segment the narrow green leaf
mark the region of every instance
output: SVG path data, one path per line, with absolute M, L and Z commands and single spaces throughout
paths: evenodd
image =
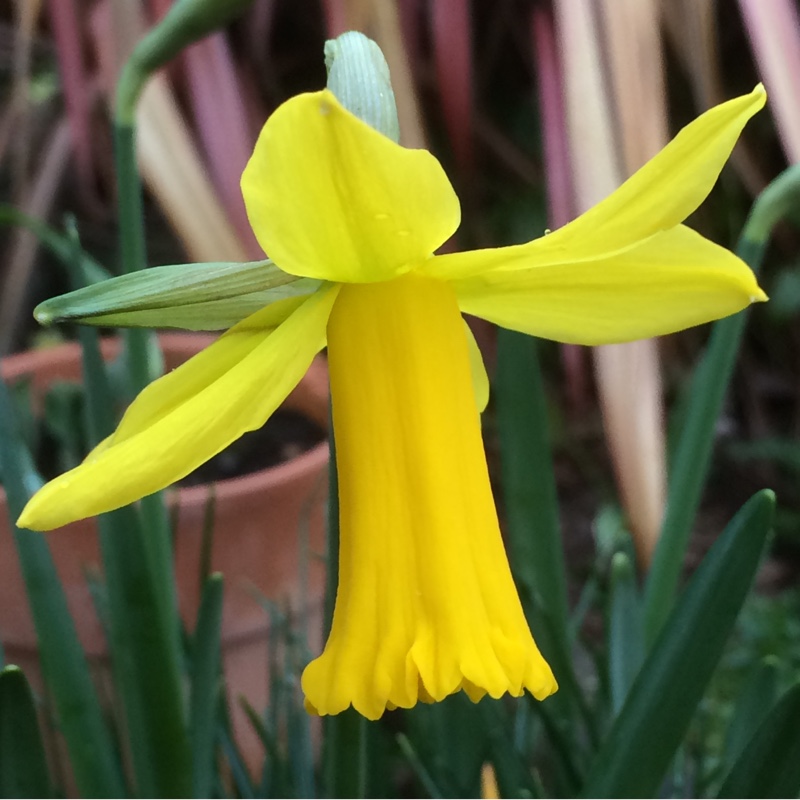
M 497 366 L 493 392 L 500 445 L 502 492 L 505 508 L 510 563 L 529 621 L 536 635 L 538 645 L 553 669 L 560 686 L 559 692 L 549 701 L 554 713 L 565 718 L 573 718 L 575 710 L 586 711 L 581 690 L 573 672 L 570 650 L 566 573 L 560 527 L 556 488 L 547 423 L 548 410 L 538 357 L 538 343 L 533 337 L 499 328 L 497 346 Z
M 101 552 L 108 591 L 110 643 L 114 676 L 123 705 L 137 793 L 147 796 L 188 796 L 191 790 L 191 755 L 184 713 L 180 661 L 179 625 L 173 576 L 170 537 L 162 495 L 156 494 L 142 499 L 139 510 L 129 506 L 97 517 Z M 97 331 L 80 327 L 79 338 L 82 348 L 85 397 L 86 427 L 93 446 L 110 434 L 114 427 L 113 409 L 116 405 L 100 349 Z M 133 336 L 126 342 L 133 384 L 146 380 L 149 370 L 148 342 L 142 331 L 132 331 Z M 68 265 L 73 284 L 81 284 L 78 236 L 73 224 L 70 230 L 74 258 Z
M 124 707 L 137 792 L 145 796 L 189 796 L 191 792 L 191 760 L 188 733 L 185 723 L 179 662 L 179 628 L 174 596 L 169 539 L 161 528 L 160 495 L 143 500 L 140 512 L 131 506 L 98 516 L 101 551 L 108 590 L 112 661 L 115 679 Z M 113 431 L 112 409 L 115 405 L 109 388 L 96 331 L 82 328 L 79 332 L 84 358 L 84 377 L 87 399 L 87 425 L 94 444 Z M 143 522 L 148 511 L 150 524 Z
M 764 490 L 756 495 L 740 510 L 715 543 L 692 578 L 646 659 L 610 732 L 597 752 L 584 789 L 584 797 L 647 797 L 655 793 L 682 739 L 716 665 L 754 578 L 771 524 L 774 510 L 774 493 Z
M 217 573 L 210 576 L 205 582 L 193 641 L 191 659 L 190 733 L 192 752 L 194 798 L 211 797 L 214 777 L 214 750 L 216 731 L 217 713 L 221 683 L 220 664 L 220 641 L 223 593 L 223 576 Z
M 512 725 L 505 706 L 501 702 L 483 701 L 476 707 L 482 723 L 479 729 L 480 734 L 474 737 L 481 743 L 488 743 L 501 797 L 539 797 L 539 789 L 534 781 L 527 762 L 527 754 L 516 750 L 512 738 Z
M 236 746 L 229 729 L 221 729 L 218 737 L 221 748 L 226 757 L 238 796 L 247 800 L 256 796 L 254 787 L 247 768 L 241 755 Z M 275 796 L 283 796 L 279 794 Z
M 654 641 L 672 606 L 688 541 L 707 476 L 713 448 L 715 428 L 734 368 L 748 313 L 744 311 L 714 324 L 706 351 L 693 376 L 683 429 L 677 441 L 669 475 L 666 509 L 659 539 L 645 587 L 645 627 L 648 643 Z M 784 215 L 797 206 L 800 195 L 800 165 L 795 165 L 788 168 L 769 184 L 754 203 L 737 246 L 737 254 L 757 273 L 760 268 L 772 228 Z
M 757 729 L 721 787 L 718 798 L 780 798 L 797 797 L 800 792 L 800 727 L 800 683 L 786 692 Z
M 502 482 L 508 527 L 510 558 L 515 577 L 533 595 L 538 595 L 543 608 L 552 621 L 554 629 L 565 645 L 568 620 L 565 565 L 560 531 L 557 498 L 547 426 L 547 406 L 537 353 L 537 344 L 533 337 L 502 329 L 498 333 L 497 371 L 494 388 L 502 461 Z
M 69 265 L 74 258 L 74 246 L 69 237 L 57 231 L 37 218 L 29 216 L 13 207 L 0 205 L 0 224 L 14 225 L 25 228 L 35 235 L 39 242 L 63 263 Z M 111 278 L 112 274 L 90 255 L 81 249 L 79 253 L 79 261 L 80 269 L 85 281 L 89 283 L 96 283 Z
M 548 660 L 559 684 L 559 689 L 555 694 L 536 704 L 535 708 L 545 710 L 571 727 L 580 719 L 585 727 L 589 742 L 594 748 L 598 741 L 597 718 L 596 714 L 587 701 L 584 691 L 573 668 L 572 649 L 563 645 L 563 635 L 557 631 L 552 621 L 541 606 L 538 595 L 526 602 L 526 610 L 531 626 L 536 632 L 537 643 Z
M 425 765 L 419 756 L 411 742 L 406 735 L 401 733 L 397 735 L 397 743 L 402 753 L 408 761 L 417 778 L 429 796 L 434 800 L 444 797 L 443 793 L 438 786 Z
M 705 353 L 693 376 L 684 427 L 679 436 L 670 470 L 666 510 L 659 538 L 645 586 L 644 610 L 647 639 L 652 643 L 664 622 L 673 603 L 693 522 L 699 505 L 712 455 L 716 422 L 722 407 L 735 363 L 748 314 L 741 312 L 715 323 Z
M 730 766 L 736 761 L 756 729 L 776 702 L 778 691 L 778 673 L 777 660 L 771 656 L 755 666 L 745 683 L 737 703 L 727 732 L 724 755 L 724 761 Z
M 140 270 L 87 286 L 47 300 L 37 306 L 33 314 L 42 325 L 70 321 L 100 326 L 171 328 L 186 328 L 192 330 L 220 330 L 229 327 L 270 303 L 311 293 L 319 287 L 320 281 L 300 278 L 283 272 L 269 260 L 243 263 L 200 263 L 163 266 Z
M 351 707 L 338 715 L 326 717 L 324 721 L 324 746 L 325 791 L 324 796 L 334 798 L 366 798 L 367 778 L 367 720 Z
M 297 648 L 292 642 L 286 642 L 286 660 L 283 673 L 284 679 L 291 682 L 294 691 L 287 692 L 288 698 L 286 718 L 287 752 L 294 790 L 297 797 L 312 798 L 316 796 L 316 790 L 314 778 L 315 768 L 315 761 L 311 730 L 311 719 L 304 707 L 298 689 L 300 682 L 300 671 L 293 651 Z M 367 770 L 370 761 L 366 749 L 369 745 L 366 736 L 367 721 L 362 718 L 363 752 L 360 757 L 359 767 L 364 773 L 361 779 L 363 787 L 363 796 L 367 796 L 368 777 Z
M 622 552 L 617 552 L 613 557 L 611 565 L 611 578 L 608 609 L 607 613 L 608 625 L 609 680 L 612 710 L 615 715 L 619 712 L 639 670 L 644 657 L 644 642 L 639 592 L 636 583 L 636 572 L 629 556 Z
M 263 719 L 244 696 L 239 696 L 239 702 L 260 740 L 263 746 L 269 762 L 268 766 L 274 774 L 279 773 L 278 778 L 283 782 L 278 785 L 273 782 L 270 786 L 269 796 L 279 796 L 283 794 L 287 794 L 290 783 L 287 773 L 288 769 L 282 758 L 279 746 L 274 735 L 268 731 Z
M 29 454 L 22 445 L 14 424 L 11 402 L 5 385 L 0 380 L 0 458 L 16 547 L 36 629 L 44 676 L 52 696 L 58 721 L 66 742 L 78 790 L 83 797 L 120 797 L 126 792 L 110 736 L 91 679 L 89 670 L 46 539 L 42 534 L 17 528 L 13 523 L 32 494 L 40 487 L 42 482 L 34 468 Z
M 558 796 L 571 797 L 577 796 L 578 789 L 583 783 L 584 776 L 578 761 L 578 750 L 575 739 L 566 731 L 562 727 L 551 710 L 547 700 L 541 703 L 531 699 L 527 701 L 533 704 L 533 709 L 541 720 L 546 734 L 546 738 L 552 750 L 556 772 L 556 778 L 559 789 Z
M 15 666 L 8 666 L 0 672 L 0 797 L 41 798 L 52 796 L 44 749 L 39 729 L 36 710 L 30 687 L 21 670 Z

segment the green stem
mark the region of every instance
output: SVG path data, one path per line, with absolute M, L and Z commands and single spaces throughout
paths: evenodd
M 366 796 L 367 764 L 367 721 L 351 707 L 340 714 L 326 717 L 324 721 L 324 742 L 323 767 L 326 795 L 332 797 L 362 798 Z M 329 445 L 330 449 L 327 548 L 327 575 L 324 616 L 324 629 L 326 637 L 330 634 L 338 584 L 339 548 L 339 520 L 338 475 L 332 414 L 329 429 Z
M 144 86 L 151 75 L 172 59 L 186 47 L 222 27 L 237 17 L 251 4 L 253 0 L 176 0 L 161 21 L 140 40 L 123 69 L 118 81 L 115 102 L 115 121 L 124 126 L 133 127 L 135 123 L 135 109 Z
M 114 150 L 116 163 L 121 266 L 123 273 L 131 273 L 146 267 L 146 252 L 142 190 L 136 157 L 135 128 L 132 124 L 121 123 L 118 118 L 114 123 Z M 126 330 L 123 335 L 125 342 L 130 374 L 131 394 L 138 393 L 157 376 L 151 368 L 149 356 L 151 333 L 139 330 Z

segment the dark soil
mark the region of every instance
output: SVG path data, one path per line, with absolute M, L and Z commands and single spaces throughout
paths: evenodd
M 239 477 L 278 465 L 312 449 L 327 437 L 323 427 L 299 412 L 288 409 L 278 409 L 260 429 L 247 433 L 180 481 L 177 485 L 186 487 Z M 83 414 L 77 413 L 74 419 L 80 429 L 68 443 L 64 439 L 63 432 L 59 435 L 41 421 L 35 434 L 35 442 L 27 443 L 34 446 L 36 468 L 45 480 L 50 480 L 79 463 L 87 455 L 86 437 L 80 422 Z
M 296 411 L 281 409 L 271 416 L 261 429 L 247 433 L 220 453 L 178 482 L 178 486 L 191 486 L 238 477 L 272 467 L 289 460 L 311 449 L 324 440 L 325 432 L 321 426 Z

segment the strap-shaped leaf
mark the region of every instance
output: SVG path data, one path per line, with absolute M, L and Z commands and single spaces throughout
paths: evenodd
M 694 374 L 687 411 L 671 463 L 667 503 L 658 543 L 646 582 L 644 597 L 644 619 L 648 644 L 655 639 L 671 608 L 692 526 L 706 482 L 715 436 L 715 428 L 735 365 L 748 314 L 744 312 L 715 322 L 705 353 Z M 800 165 L 792 165 L 774 179 L 755 201 L 737 245 L 737 255 L 757 273 L 760 269 L 772 229 L 784 217 L 794 220 L 800 200 Z
M 220 667 L 220 636 L 223 594 L 223 576 L 216 572 L 205 581 L 192 647 L 190 707 L 190 732 L 193 765 L 192 778 L 195 797 L 209 797 L 213 794 L 215 736 L 221 686 Z
M 0 797 L 52 797 L 42 740 L 40 734 L 35 705 L 29 684 L 21 670 L 15 666 L 7 666 L 0 674 Z
M 229 327 L 259 309 L 274 302 L 311 293 L 319 286 L 320 281 L 298 278 L 283 272 L 269 260 L 240 263 L 218 262 L 160 266 L 116 277 L 45 301 L 35 308 L 34 316 L 43 325 L 66 321 L 103 326 L 177 328 L 192 330 L 221 330 Z
M 682 739 L 720 657 L 755 575 L 771 524 L 774 508 L 774 493 L 765 490 L 755 495 L 737 514 L 715 543 L 692 578 L 666 622 L 658 639 L 644 662 L 619 714 L 596 754 L 583 790 L 583 797 L 648 797 L 656 793 L 672 758 Z
M 76 262 L 80 269 L 86 282 L 91 283 L 102 281 L 111 277 L 111 273 L 106 269 L 89 254 L 80 248 L 76 249 L 74 243 L 64 234 L 35 217 L 27 215 L 13 207 L 2 205 L 0 209 L 0 225 L 11 225 L 21 227 L 30 231 L 38 240 L 47 249 L 59 260 L 67 265 Z
M 636 583 L 635 569 L 628 555 L 623 552 L 617 552 L 612 559 L 609 599 L 607 610 L 608 640 L 608 663 L 609 685 L 612 708 L 615 713 L 619 712 L 639 671 L 645 652 L 640 599 Z
M 800 728 L 797 723 L 800 713 L 800 684 L 796 684 L 787 691 L 758 727 L 720 789 L 718 798 L 769 798 L 796 797 L 800 791 Z
M 723 754 L 723 764 L 730 768 L 744 751 L 755 731 L 759 727 L 778 699 L 779 659 L 771 654 L 761 662 L 753 666 L 742 687 L 735 705 L 733 715 L 728 726 Z
M 118 797 L 124 794 L 124 785 L 110 735 L 91 678 L 50 550 L 44 535 L 19 529 L 12 525 L 12 531 L 36 629 L 44 675 L 67 746 L 71 765 L 79 795 L 86 797 Z M 0 457 L 11 522 L 18 516 L 31 494 L 41 487 L 42 481 L 34 467 L 29 453 L 22 443 L 13 419 L 11 401 L 5 385 L 0 380 Z M 0 763 L 0 774 L 4 768 Z

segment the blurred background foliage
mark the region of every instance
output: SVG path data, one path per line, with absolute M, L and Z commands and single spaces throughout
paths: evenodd
M 297 681 L 310 647 L 285 609 L 265 603 L 272 625 L 272 692 L 267 709 L 247 707 L 265 767 L 245 763 L 217 688 L 221 578 L 208 577 L 198 620 L 183 634 L 163 594 L 169 557 L 105 547 L 105 573 L 126 585 L 126 564 L 158 562 L 134 613 L 97 578 L 99 609 L 106 603 L 112 650 L 127 649 L 129 661 L 112 690 L 91 685 L 63 616 L 42 621 L 65 604 L 54 589 L 39 600 L 41 661 L 75 665 L 32 697 L 21 673 L 10 666 L 0 674 L 0 786 L 4 795 L 93 794 L 256 796 L 488 796 L 496 785 L 502 796 L 778 796 L 798 793 L 796 717 L 800 671 L 800 380 L 800 232 L 782 221 L 758 259 L 770 303 L 752 310 L 737 354 L 738 323 L 718 328 L 716 345 L 704 327 L 620 351 L 558 346 L 474 325 L 496 389 L 483 427 L 514 572 L 535 634 L 556 670 L 562 689 L 552 700 L 470 703 L 462 696 L 368 724 L 348 713 L 322 726 L 304 716 Z M 392 71 L 404 145 L 428 147 L 440 158 L 462 201 L 463 224 L 448 248 L 520 243 L 562 224 L 606 194 L 703 109 L 766 82 L 769 106 L 751 122 L 713 194 L 689 222 L 708 237 L 747 256 L 739 237 L 754 199 L 787 165 L 800 161 L 800 13 L 796 0 L 291 0 L 254 0 L 208 37 L 181 50 L 148 85 L 137 107 L 138 159 L 143 182 L 147 265 L 261 258 L 246 219 L 237 182 L 263 121 L 286 97 L 325 85 L 323 42 L 348 29 L 362 30 L 380 43 Z M 114 87 L 122 65 L 146 31 L 166 15 L 172 0 L 17 0 L 0 8 L 0 250 L 0 355 L 78 337 L 74 328 L 39 329 L 30 315 L 36 303 L 99 273 L 122 271 L 112 130 Z M 45 432 L 36 427 L 24 386 L 3 398 L 2 476 L 12 515 L 39 481 L 37 471 L 65 469 L 111 424 L 97 409 L 121 404 L 129 393 L 122 370 L 100 370 L 94 334 L 81 333 L 90 387 L 58 386 L 47 398 Z M 708 350 L 720 405 L 705 408 L 708 457 L 685 443 L 705 391 L 692 375 Z M 30 585 L 54 582 L 44 539 L 14 532 Z M 154 524 L 170 539 L 163 506 L 118 514 L 101 537 Z M 113 638 L 132 613 L 161 620 L 159 642 Z M 57 728 L 68 740 L 66 760 L 40 742 Z M 31 465 L 27 452 L 44 435 L 46 464 Z M 694 577 L 670 615 L 679 574 Z M 758 490 L 775 489 L 774 534 L 759 562 L 772 522 L 772 498 Z M 106 694 L 123 696 L 124 714 Z M 659 535 L 672 552 L 659 557 Z M 136 717 L 140 705 L 161 707 Z M 690 465 L 676 476 L 668 465 Z

